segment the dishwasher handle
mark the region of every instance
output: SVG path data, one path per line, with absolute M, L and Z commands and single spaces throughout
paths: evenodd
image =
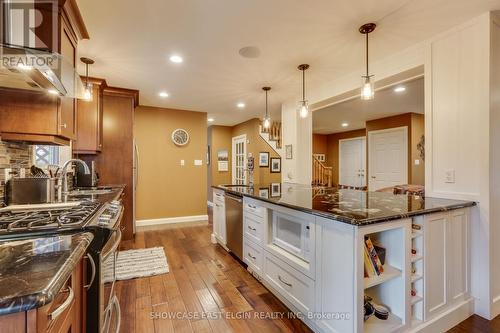
M 235 196 L 227 194 L 225 196 L 226 199 L 230 199 L 234 201 L 236 201 L 240 203 L 242 203 L 243 199 L 242 201 L 242 198 Z

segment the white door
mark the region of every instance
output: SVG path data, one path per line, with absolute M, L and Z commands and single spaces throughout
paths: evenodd
M 359 138 L 339 140 L 339 184 L 349 186 L 362 187 L 366 185 L 365 168 L 366 170 L 366 137 L 360 137 Z
M 369 166 L 369 191 L 375 191 L 382 188 L 408 183 L 408 128 L 405 126 L 391 129 L 368 132 L 368 146 L 369 152 L 368 156 Z
M 242 136 L 234 137 L 232 139 L 232 184 L 240 185 L 241 184 L 246 184 L 246 135 L 240 135 Z

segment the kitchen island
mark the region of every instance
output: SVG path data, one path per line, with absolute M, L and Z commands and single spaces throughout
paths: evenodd
M 474 202 L 329 188 L 314 188 L 309 186 L 290 184 L 268 184 L 252 186 L 214 186 L 214 240 L 226 248 L 225 237 L 224 195 L 242 196 L 243 222 L 243 261 L 248 265 L 247 269 L 316 332 L 438 332 L 451 327 L 472 313 L 472 300 L 470 296 L 469 231 L 470 210 Z M 365 257 L 366 239 L 376 246 L 384 265 L 378 272 L 366 272 Z M 364 319 L 365 295 L 372 299 L 371 303 L 381 305 L 390 311 L 386 321 L 372 315 Z

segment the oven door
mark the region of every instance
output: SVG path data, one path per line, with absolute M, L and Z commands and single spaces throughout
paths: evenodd
M 100 308 L 102 328 L 101 331 L 105 333 L 109 332 L 110 320 L 112 309 L 118 305 L 113 305 L 114 298 L 116 298 L 115 293 L 116 271 L 116 267 L 118 251 L 122 236 L 121 230 L 118 227 L 111 235 L 111 236 L 101 252 L 101 295 Z

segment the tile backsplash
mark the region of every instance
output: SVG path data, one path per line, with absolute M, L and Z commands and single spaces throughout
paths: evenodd
M 24 168 L 28 169 L 31 165 L 31 146 L 25 143 L 13 142 L 5 142 L 0 140 L 0 206 L 4 203 L 5 185 L 5 168 L 10 168 L 18 172 L 20 168 Z M 25 170 L 28 172 L 30 170 Z

